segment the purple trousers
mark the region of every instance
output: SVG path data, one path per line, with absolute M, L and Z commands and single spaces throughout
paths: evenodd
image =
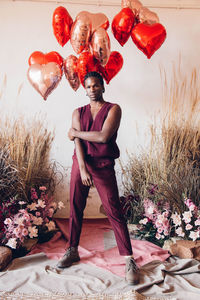
M 114 162 L 109 160 L 104 160 L 96 160 L 90 161 L 86 163 L 88 170 L 92 177 L 95 186 L 98 192 L 102 202 L 103 206 L 114 232 L 116 240 L 120 255 L 132 255 L 132 249 L 128 230 L 126 222 L 123 215 L 119 199 L 118 189 L 116 179 L 114 168 Z M 82 184 L 78 163 L 76 157 L 74 157 L 73 162 L 71 174 L 70 189 L 70 209 L 69 232 L 69 245 L 72 247 L 77 247 L 79 243 L 82 226 L 83 214 L 86 204 L 87 197 L 89 192 L 89 187 Z

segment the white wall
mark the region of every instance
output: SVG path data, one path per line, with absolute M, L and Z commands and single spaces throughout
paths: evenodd
M 75 108 L 88 103 L 88 99 L 82 86 L 75 93 L 71 88 L 64 75 L 59 85 L 45 101 L 33 88 L 27 80 L 28 60 L 31 53 L 35 51 L 41 51 L 45 53 L 52 51 L 57 51 L 65 58 L 71 54 L 75 54 L 69 41 L 62 49 L 52 32 L 52 19 L 53 11 L 60 5 L 56 3 L 48 3 L 0 1 L 0 40 L 1 44 L 0 57 L 0 87 L 4 88 L 5 74 L 7 79 L 7 85 L 0 100 L 1 108 L 4 114 L 9 110 L 13 114 L 22 113 L 30 118 L 39 112 L 45 116 L 49 129 L 55 128 L 56 134 L 51 156 L 66 168 L 70 168 L 72 162 L 71 158 L 73 151 L 73 143 L 67 139 L 67 131 L 70 126 L 72 112 Z M 105 100 L 118 103 L 122 107 L 123 114 L 118 137 L 118 144 L 121 150 L 121 155 L 123 162 L 127 159 L 126 149 L 130 152 L 137 151 L 138 144 L 145 145 L 147 140 L 146 131 L 153 115 L 161 107 L 162 93 L 162 88 L 160 72 L 160 67 L 164 68 L 170 78 L 173 62 L 178 62 L 180 54 L 182 59 L 182 70 L 186 75 L 195 66 L 199 67 L 200 39 L 200 10 L 188 9 L 151 9 L 156 12 L 167 31 L 167 39 L 159 50 L 148 60 L 144 54 L 136 47 L 131 38 L 122 48 L 115 39 L 109 27 L 108 31 L 111 41 L 111 50 L 119 51 L 125 60 L 122 70 L 114 77 L 106 88 Z M 107 16 L 111 24 L 113 18 L 119 11 L 121 7 L 68 5 L 62 3 L 74 20 L 79 12 L 85 10 L 92 13 L 102 12 Z M 69 174 L 57 189 L 56 198 L 66 202 L 67 208 L 58 216 L 66 216 L 68 212 L 68 198 Z M 86 209 L 85 216 L 98 216 L 100 201 L 93 189 Z M 120 170 L 117 166 L 118 178 L 120 178 Z

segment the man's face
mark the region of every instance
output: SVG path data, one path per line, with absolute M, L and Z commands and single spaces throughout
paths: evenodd
M 101 99 L 104 88 L 100 82 L 99 78 L 95 77 L 90 77 L 86 79 L 85 84 L 85 89 L 87 94 L 92 101 L 97 101 Z

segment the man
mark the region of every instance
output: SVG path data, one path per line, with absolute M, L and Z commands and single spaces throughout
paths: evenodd
M 69 139 L 74 140 L 75 146 L 71 176 L 70 187 L 70 208 L 69 231 L 69 247 L 63 258 L 59 261 L 57 267 L 62 268 L 69 267 L 75 262 L 79 261 L 78 247 L 82 225 L 83 215 L 90 186 L 94 183 L 100 196 L 105 211 L 112 226 L 115 236 L 120 255 L 125 256 L 126 264 L 126 281 L 130 284 L 137 284 L 139 281 L 139 275 L 138 268 L 132 256 L 132 251 L 131 244 L 126 222 L 122 213 L 119 198 L 118 190 L 114 168 L 114 160 L 119 157 L 119 150 L 116 143 L 117 133 L 120 124 L 121 116 L 121 109 L 119 105 L 108 102 L 103 99 L 104 87 L 103 77 L 98 72 L 90 72 L 85 76 L 84 81 L 85 88 L 87 95 L 90 99 L 90 104 L 86 105 L 75 110 L 72 117 L 72 127 L 68 133 Z

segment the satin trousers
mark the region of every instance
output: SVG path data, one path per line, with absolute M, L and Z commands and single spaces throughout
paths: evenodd
M 100 160 L 96 160 L 90 161 L 86 163 L 87 168 L 92 177 L 93 182 L 97 190 L 103 205 L 105 211 L 114 232 L 118 248 L 120 255 L 132 255 L 132 250 L 129 233 L 128 231 L 126 222 L 122 212 L 115 173 L 114 166 L 114 161 L 109 159 L 104 160 Z M 71 174 L 70 187 L 70 208 L 69 231 L 69 246 L 73 247 L 77 247 L 79 244 L 80 236 L 82 227 L 83 215 L 90 187 L 83 185 L 81 180 L 79 168 L 77 158 L 73 156 L 73 162 Z

